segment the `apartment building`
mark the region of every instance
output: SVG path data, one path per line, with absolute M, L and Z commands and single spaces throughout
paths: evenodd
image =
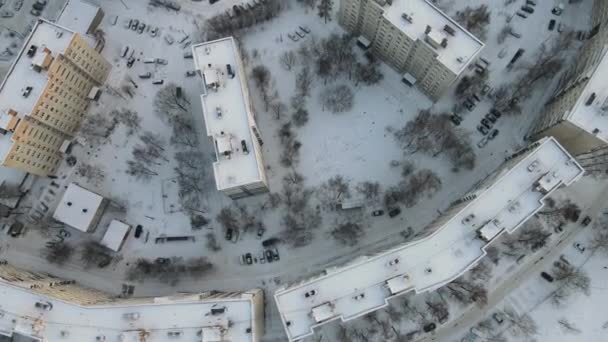
M 75 281 L 60 279 L 47 274 L 25 271 L 9 265 L 0 265 L 0 297 L 2 301 L 0 309 L 0 340 L 6 337 L 11 341 L 71 341 L 75 342 L 92 341 L 194 341 L 217 342 L 227 341 L 258 342 L 264 333 L 263 291 L 258 289 L 242 292 L 209 292 L 194 294 L 180 294 L 169 297 L 141 298 L 118 298 L 109 294 L 78 285 Z
M 93 47 L 94 42 L 89 36 L 83 36 L 66 28 L 39 18 L 0 86 L 0 165 L 13 168 L 39 176 L 54 175 L 62 158 L 62 145 L 75 135 L 86 112 L 93 93 L 103 84 L 109 73 L 111 66 Z
M 483 43 L 427 0 L 341 0 L 338 17 L 339 23 L 348 31 L 359 36 L 359 45 L 370 46 L 374 53 L 399 72 L 404 73 L 403 81 L 410 85 L 415 85 L 430 98 L 435 101 L 440 97 L 476 58 L 484 47 Z
M 572 184 L 583 175 L 584 170 L 554 138 L 545 138 L 510 156 L 500 168 L 480 182 L 417 235 L 417 240 L 377 254 L 357 258 L 348 264 L 327 269 L 320 275 L 277 290 L 274 295 L 281 319 L 290 341 L 294 341 L 313 334 L 315 328 L 337 319 L 348 321 L 387 306 L 391 298 L 412 292 L 417 294 L 435 290 L 452 281 L 477 264 L 486 255 L 486 248 L 505 232 L 511 234 L 543 207 L 545 198 L 558 188 Z
M 255 113 L 252 105 L 239 51 L 233 38 L 229 37 L 192 46 L 195 66 L 203 80 L 204 90 L 201 99 L 207 135 L 214 144 L 216 160 L 213 164 L 214 173 L 217 189 L 231 198 L 236 199 L 261 193 L 268 192 L 268 186 L 261 147 L 263 143 L 255 119 Z

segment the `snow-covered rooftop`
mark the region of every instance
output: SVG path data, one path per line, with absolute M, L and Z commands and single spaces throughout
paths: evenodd
M 591 76 L 583 91 L 570 111 L 565 115 L 566 119 L 580 127 L 591 134 L 593 134 L 608 144 L 608 84 L 606 76 L 608 73 L 608 47 L 607 47 Z
M 120 250 L 121 246 L 127 235 L 130 229 L 130 225 L 124 223 L 118 220 L 112 220 L 109 225 L 107 230 L 102 240 L 101 239 L 101 244 L 105 246 L 114 251 Z
M 251 342 L 258 341 L 260 332 L 256 331 L 253 320 L 255 313 L 252 298 L 262 293 L 246 292 L 237 297 L 209 298 L 197 294 L 183 296 L 127 300 L 123 303 L 118 302 L 101 305 L 81 306 L 56 299 L 10 284 L 0 279 L 0 296 L 2 300 L 0 310 L 0 336 L 15 334 L 38 337 L 45 341 L 71 341 L 75 342 L 92 341 L 154 342 L 159 341 L 198 341 L 213 342 L 228 341 Z M 47 310 L 34 307 L 37 302 L 50 303 L 53 309 Z M 208 333 L 215 330 L 215 334 Z
M 48 75 L 45 69 L 38 71 L 31 67 L 34 60 L 42 57 L 44 48 L 48 48 L 54 58 L 58 53 L 62 53 L 69 44 L 74 32 L 45 20 L 39 19 L 27 39 L 0 86 L 0 123 L 7 120 L 9 108 L 16 111 L 19 118 L 29 114 L 34 106 L 47 83 Z M 0 161 L 4 160 L 11 145 L 11 134 L 0 135 Z M 36 46 L 36 52 L 32 57 L 27 54 L 31 46 Z M 25 92 L 30 94 L 24 96 Z
M 84 35 L 90 33 L 89 29 L 92 23 L 99 12 L 100 8 L 85 1 L 79 0 L 68 0 L 63 8 L 57 21 L 58 24 L 72 29 L 76 32 L 78 32 Z
M 476 197 L 459 211 L 445 215 L 442 219 L 443 225 L 429 226 L 432 233 L 421 239 L 373 256 L 363 256 L 346 265 L 329 269 L 322 275 L 290 287 L 279 289 L 274 296 L 284 325 L 290 340 L 296 340 L 313 333 L 313 328 L 335 319 L 349 320 L 385 306 L 391 297 L 413 291 L 419 293 L 435 289 L 453 280 L 472 267 L 485 255 L 485 246 L 489 243 L 479 238 L 478 231 L 482 231 L 488 241 L 492 241 L 505 231 L 512 232 L 543 207 L 543 198 L 562 184 L 568 185 L 580 178 L 584 171 L 579 165 L 554 138 L 546 138 L 517 163 L 496 173 L 497 177 L 491 181 L 483 183 L 483 187 L 477 190 Z
M 103 197 L 93 192 L 79 186 L 77 184 L 71 183 L 68 187 L 57 207 L 54 213 L 53 218 L 70 226 L 84 232 L 88 232 L 92 227 L 97 217 L 97 213 L 103 209 Z
M 195 67 L 202 74 L 205 90 L 201 97 L 202 105 L 207 134 L 214 141 L 217 160 L 214 164 L 215 177 L 218 190 L 226 189 L 261 181 L 263 177 L 260 170 L 263 169 L 263 161 L 257 156 L 261 156 L 261 151 L 257 151 L 257 144 L 253 144 L 252 129 L 255 125 L 246 83 L 245 77 L 234 39 L 229 37 L 192 46 Z M 247 153 L 243 149 L 243 141 L 246 147 Z
M 391 5 L 383 5 L 384 17 L 394 25 L 399 28 L 414 40 L 418 39 L 422 41 L 427 41 L 425 31 L 428 25 L 432 28 L 428 36 L 439 44 L 443 39 L 447 39 L 447 45 L 444 47 L 440 46 L 434 49 L 438 55 L 437 59 L 443 63 L 447 68 L 457 75 L 475 58 L 483 48 L 484 44 L 456 22 L 427 0 L 394 0 Z M 451 28 L 450 33 L 445 29 L 446 25 Z M 409 18 L 405 19 L 404 14 Z

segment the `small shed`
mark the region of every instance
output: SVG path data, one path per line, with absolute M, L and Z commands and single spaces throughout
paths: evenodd
M 109 225 L 107 230 L 101 242 L 101 244 L 112 250 L 116 252 L 121 249 L 129 233 L 131 226 L 118 220 L 112 220 Z

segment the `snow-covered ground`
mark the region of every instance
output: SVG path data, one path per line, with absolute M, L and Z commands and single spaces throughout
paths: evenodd
M 409 157 L 419 169 L 428 168 L 437 173 L 443 182 L 442 190 L 392 220 L 386 216 L 373 218 L 369 214 L 377 207 L 367 207 L 357 214 L 347 214 L 323 209 L 324 220 L 312 244 L 296 250 L 279 247 L 281 262 L 241 266 L 237 260 L 244 252 L 261 253 L 262 249 L 254 234 L 242 234 L 236 245 L 226 241 L 215 217 L 221 208 L 232 205 L 233 201 L 215 190 L 215 185 L 211 183 L 202 209 L 211 223 L 201 231 L 191 230 L 188 216 L 183 212 L 171 212 L 169 203 L 177 203 L 175 189 L 169 186 L 175 176 L 174 147 L 167 143 L 166 155 L 170 160 L 157 167 L 158 176 L 149 182 L 137 181 L 125 173 L 126 163 L 138 141 L 137 135 L 127 136 L 125 128 L 119 125 L 108 143 L 98 146 L 76 146 L 73 150 L 79 161 L 101 166 L 107 175 L 102 182 L 94 184 L 81 179 L 66 164 L 56 181 L 63 186 L 73 181 L 127 206 L 125 221 L 133 225 L 141 224 L 150 235 L 150 240 L 129 237 L 116 264 L 106 270 L 83 270 L 78 261 L 73 261 L 62 267 L 48 265 L 38 257 L 46 236 L 31 230 L 26 239 L 11 240 L 4 256 L 31 268 L 46 269 L 69 278 L 78 278 L 86 285 L 118 293 L 127 263 L 139 257 L 206 256 L 216 265 L 215 274 L 203 280 L 184 279 L 174 288 L 151 281 L 137 286 L 136 295 L 162 295 L 178 291 L 246 289 L 262 286 L 271 293 L 279 282 L 291 281 L 373 250 L 403 241 L 399 233 L 409 226 L 420 230 L 451 202 L 500 165 L 504 156 L 524 144 L 523 137 L 550 92 L 551 86 L 544 84 L 524 106 L 524 115 L 503 118 L 498 122 L 499 136 L 482 149 L 477 149 L 477 167 L 470 172 L 453 173 L 447 160 L 416 154 Z M 333 175 L 343 175 L 353 186 L 359 181 L 379 181 L 385 188 L 401 180 L 401 169 L 389 166 L 392 160 L 405 160 L 402 151 L 387 128 L 399 129 L 422 109 L 431 107 L 436 112 L 451 109 L 456 98 L 450 93 L 434 104 L 414 88 L 405 87 L 396 72 L 382 64 L 384 79 L 376 86 L 355 86 L 354 106 L 350 111 L 336 115 L 322 109 L 318 97 L 325 87 L 321 79 L 314 80 L 311 99 L 306 102 L 310 121 L 302 128 L 293 128 L 302 144 L 297 170 L 305 177 L 305 187 L 317 187 Z M 239 2 L 234 0 L 223 0 L 211 6 L 208 2 L 180 1 L 184 9 L 178 13 L 147 6 L 147 1 L 96 0 L 106 13 L 103 25 L 106 43 L 103 55 L 114 65 L 107 85 L 119 92 L 128 75 L 137 84 L 133 99 L 105 92 L 89 113 L 106 113 L 115 108 L 127 108 L 137 111 L 142 119 L 142 132 L 148 130 L 160 134 L 169 142 L 172 129 L 154 112 L 153 101 L 156 91 L 161 87 L 138 77 L 139 73 L 150 71 L 157 78 L 180 85 L 190 99 L 201 140 L 201 151 L 210 159 L 204 173 L 211 176 L 213 147 L 205 136 L 199 95 L 202 91 L 200 77 L 186 77 L 185 72 L 194 69 L 192 59 L 182 58 L 190 48 L 177 43 L 169 45 L 162 39 L 167 33 L 177 39 L 186 34 L 192 37 L 204 19 Z M 289 104 L 300 63 L 288 72 L 280 66 L 279 57 L 283 52 L 297 49 L 305 40 L 323 38 L 334 32 L 343 33 L 335 20 L 326 24 L 311 10 L 305 9 L 293 1 L 286 1 L 287 8 L 277 18 L 248 30 L 241 39 L 250 58 L 246 66 L 248 70 L 259 64 L 265 64 L 270 70 L 282 101 Z M 496 43 L 496 35 L 504 26 L 505 18 L 521 6 L 520 1 L 503 9 L 503 0 L 489 3 L 492 15 L 483 56 L 491 62 L 489 84 L 495 87 L 514 78 L 516 71 L 506 71 L 505 66 L 518 48 L 527 50 L 522 60 L 533 57 L 541 42 L 555 38 L 558 32 L 546 30 L 549 19 L 554 18 L 574 29 L 587 29 L 591 5 L 589 1 L 567 6 L 563 16 L 555 17 L 549 13 L 555 2 L 539 2 L 535 13 L 527 19 L 514 16 L 511 23 L 524 36 L 520 39 L 509 36 L 504 44 Z M 250 81 L 251 96 L 258 113 L 258 125 L 265 143 L 263 149 L 271 191 L 279 193 L 283 176 L 290 170 L 280 166 L 279 157 L 282 149 L 277 132 L 287 118 L 277 120 L 265 110 L 254 83 Z M 357 219 L 367 232 L 356 247 L 337 246 L 327 233 L 333 223 L 345 219 Z M 263 218 L 267 238 L 282 231 L 281 210 L 258 210 L 267 199 L 265 195 L 237 201 Z M 460 127 L 469 132 L 474 144 L 482 137 L 474 128 L 491 107 L 490 100 L 483 100 L 465 119 Z M 35 185 L 26 204 L 47 197 L 51 208 L 60 197 L 48 192 L 50 180 L 41 179 Z M 274 304 L 267 302 L 267 336 L 280 338 L 284 336 Z M 160 28 L 160 35 L 154 38 L 145 32 L 141 35 L 124 27 L 130 17 Z M 162 235 L 195 235 L 196 242 L 154 244 L 153 238 Z M 487 3 L 481 0 L 444 1 L 450 15 L 467 6 Z M 138 59 L 131 69 L 119 55 L 123 45 L 130 45 Z M 206 249 L 204 234 L 215 232 L 222 249 L 215 254 Z M 286 36 L 299 26 L 308 26 L 312 32 L 299 42 L 292 41 Z M 144 64 L 144 58 L 165 58 L 169 65 Z M 327 81 L 331 85 L 351 82 L 344 79 Z M 106 227 L 101 227 L 94 235 L 99 239 Z M 504 59 L 497 57 L 502 48 L 506 50 Z M 163 183 L 167 191 L 163 199 Z M 111 24 L 118 15 L 116 26 Z

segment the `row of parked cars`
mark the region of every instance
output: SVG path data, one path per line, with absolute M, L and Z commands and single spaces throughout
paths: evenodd
M 155 26 L 150 25 L 146 25 L 144 22 L 137 19 L 129 19 L 125 21 L 125 28 L 128 29 L 135 31 L 141 34 L 145 31 L 149 33 L 151 37 L 155 37 L 157 36 L 159 32 L 159 28 Z
M 294 33 L 288 33 L 288 37 L 293 41 L 295 42 L 303 38 L 312 31 L 306 26 L 299 26 L 297 30 L 296 29 Z
M 257 256 L 252 255 L 252 253 L 248 253 L 241 255 L 240 260 L 241 265 L 251 265 L 254 263 L 258 263 L 263 264 L 267 262 L 270 263 L 280 260 L 280 256 L 277 248 L 272 249 L 267 249 L 263 251 Z

